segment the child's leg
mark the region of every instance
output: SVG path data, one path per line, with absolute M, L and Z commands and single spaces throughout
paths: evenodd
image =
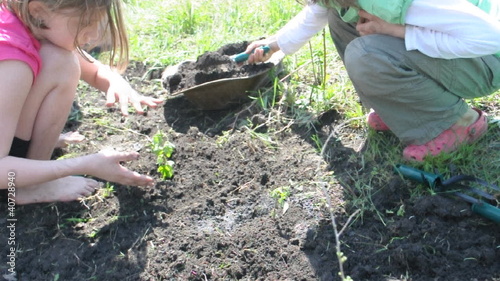
M 499 68 L 493 69 L 495 61 L 500 69 L 500 60 L 493 56 L 471 59 L 458 59 L 448 60 L 431 58 L 417 51 L 406 51 L 404 40 L 389 36 L 379 35 L 370 35 L 355 39 L 348 45 L 345 55 L 345 63 L 350 77 L 364 105 L 373 108 L 380 116 L 392 131 L 404 142 L 418 145 L 427 143 L 455 124 L 470 113 L 470 109 L 463 99 L 485 96 L 494 92 L 500 85 L 493 83 L 496 75 L 500 75 Z
M 42 68 L 40 74 L 36 79 L 26 101 L 21 114 L 21 118 L 17 128 L 16 135 L 19 138 L 25 140 L 31 140 L 30 146 L 27 157 L 31 159 L 48 160 L 51 156 L 60 134 L 66 122 L 73 101 L 80 76 L 80 69 L 77 58 L 73 52 L 66 51 L 48 43 L 43 43 L 40 53 L 42 58 Z
M 30 141 L 27 158 L 49 160 L 68 116 L 80 76 L 80 68 L 76 56 L 71 52 L 66 51 L 47 43 L 43 43 L 40 53 L 42 58 L 42 69 L 34 83 L 23 108 L 16 132 L 16 137 L 22 140 Z M 67 177 L 30 187 L 18 188 L 16 192 L 16 201 L 20 204 L 60 201 L 71 201 L 91 194 L 98 185 L 96 181 L 81 177 Z
M 336 49 L 342 60 L 344 60 L 344 56 L 345 50 L 348 44 L 353 40 L 358 37 L 359 37 L 359 33 L 357 32 L 355 24 L 350 24 L 343 21 L 336 10 L 331 9 L 328 16 L 329 26 L 330 33 Z

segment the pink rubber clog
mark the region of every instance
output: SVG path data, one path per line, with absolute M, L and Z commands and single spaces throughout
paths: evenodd
M 444 131 L 434 139 L 422 145 L 408 145 L 403 151 L 403 158 L 410 161 L 423 161 L 424 157 L 429 155 L 434 156 L 444 152 L 450 152 L 456 150 L 460 145 L 476 141 L 486 133 L 488 127 L 486 114 L 480 110 L 474 109 L 479 113 L 479 117 L 476 122 L 467 127 L 455 125 Z
M 374 111 L 373 111 L 369 113 L 367 117 L 367 123 L 369 127 L 377 131 L 386 131 L 390 130 L 388 126 L 384 123 L 378 114 Z

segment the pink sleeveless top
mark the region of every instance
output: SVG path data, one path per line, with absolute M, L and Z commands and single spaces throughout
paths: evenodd
M 4 8 L 0 8 L 0 60 L 17 60 L 22 61 L 29 65 L 33 72 L 35 78 L 39 73 L 41 66 L 41 59 L 39 53 L 41 44 L 32 34 L 29 30 L 19 19 L 15 14 Z

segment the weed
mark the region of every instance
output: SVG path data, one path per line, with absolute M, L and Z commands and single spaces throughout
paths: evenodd
M 276 200 L 277 200 L 278 205 L 282 208 L 282 214 L 286 213 L 289 207 L 289 204 L 288 199 L 291 194 L 291 192 L 290 187 L 286 186 L 282 187 L 279 187 L 275 189 L 274 189 L 270 192 L 270 196 Z M 273 218 L 276 214 L 274 209 L 272 214 Z
M 319 134 L 315 134 L 311 136 L 312 141 L 314 142 L 315 146 L 317 152 L 321 152 L 321 150 L 323 146 L 322 142 L 319 136 L 317 135 Z
M 257 105 L 262 111 L 267 112 L 273 109 L 276 105 L 277 96 L 278 96 L 280 92 L 280 88 L 279 79 L 276 77 L 274 77 L 273 87 L 269 90 L 263 91 L 265 92 L 259 91 L 258 90 L 257 95 L 256 97 L 250 96 L 250 98 L 255 100 L 257 103 Z M 270 77 L 275 76 L 275 72 L 274 74 L 273 72 L 269 74 Z
M 161 174 L 163 179 L 169 179 L 173 177 L 174 173 L 174 169 L 173 167 L 175 163 L 170 159 L 175 149 L 175 145 L 167 140 L 166 141 L 166 136 L 162 131 L 158 131 L 153 137 L 150 144 L 152 151 L 157 157 L 157 163 L 158 167 L 157 171 Z
M 115 190 L 114 187 L 115 186 L 108 182 L 107 181 L 104 188 L 103 188 L 101 193 L 102 197 L 107 198 L 112 196 Z
M 396 214 L 401 217 L 403 217 L 405 214 L 405 206 L 403 203 L 399 208 Z
M 229 130 L 225 131 L 223 131 L 221 136 L 218 137 L 216 141 L 217 146 L 222 147 L 224 144 L 228 142 L 230 137 L 231 131 Z
M 290 187 L 285 186 L 283 187 L 279 187 L 275 189 L 274 189 L 270 192 L 270 196 L 275 199 L 276 199 L 279 205 L 282 206 L 283 206 L 286 201 L 289 197 L 291 193 L 290 188 Z
M 92 232 L 87 235 L 88 238 L 92 238 L 92 239 L 96 238 L 98 233 L 99 233 L 99 230 L 94 230 L 96 229 L 92 230 Z
M 230 267 L 231 265 L 230 263 L 222 262 L 219 266 L 220 269 L 225 269 Z

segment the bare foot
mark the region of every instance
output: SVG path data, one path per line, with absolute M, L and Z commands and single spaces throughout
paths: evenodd
M 72 201 L 91 195 L 98 186 L 98 182 L 94 180 L 78 176 L 70 176 L 31 187 L 19 188 L 16 189 L 16 195 L 15 199 L 17 204 L 45 203 L 50 202 L 63 202 Z
M 78 143 L 84 140 L 86 138 L 78 132 L 71 131 L 73 132 L 69 132 L 60 134 L 59 138 L 56 144 L 55 148 L 63 148 L 67 146 L 70 144 Z

